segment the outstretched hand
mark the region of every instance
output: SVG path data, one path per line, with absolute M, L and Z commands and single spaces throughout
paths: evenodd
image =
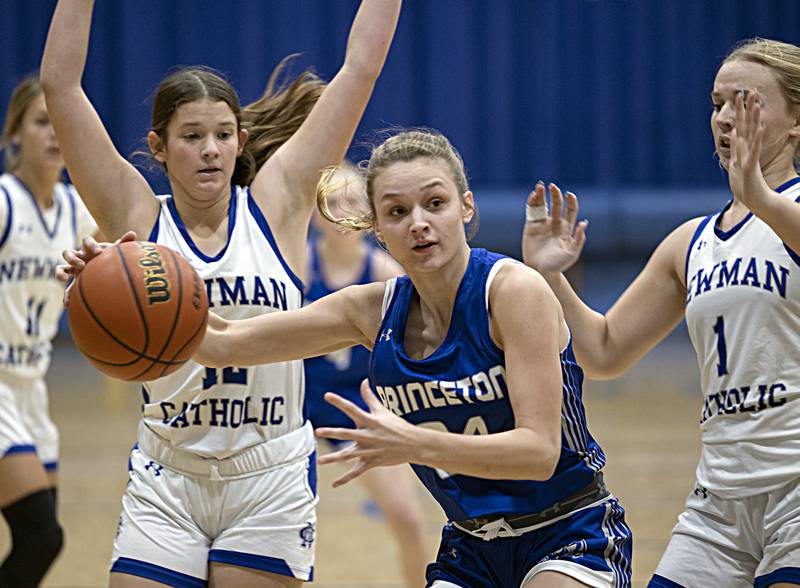
M 752 211 L 756 212 L 772 195 L 772 191 L 767 184 L 763 176 L 760 164 L 760 158 L 764 135 L 764 125 L 761 120 L 762 102 L 756 90 L 748 91 L 745 99 L 740 91 L 735 98 L 736 113 L 734 130 L 731 135 L 731 158 L 728 165 L 729 183 L 734 196 Z
M 134 231 L 128 231 L 113 243 L 104 242 L 99 244 L 93 237 L 84 237 L 80 250 L 68 249 L 63 251 L 62 256 L 67 263 L 56 267 L 56 275 L 57 279 L 63 282 L 68 283 L 81 272 L 89 261 L 101 253 L 104 249 L 123 242 L 136 241 L 138 237 Z M 64 293 L 64 304 L 67 305 L 69 300 L 69 286 Z
M 585 230 L 589 223 L 585 220 L 576 223 L 579 208 L 577 197 L 571 192 L 566 193 L 566 215 L 562 214 L 565 200 L 560 189 L 553 183 L 549 183 L 551 210 L 548 212 L 545 186 L 540 181 L 528 198 L 526 220 L 523 234 L 522 247 L 523 259 L 525 264 L 543 273 L 567 271 L 578 259 L 585 242 Z
M 352 402 L 334 393 L 325 393 L 325 400 L 346 414 L 356 425 L 356 429 L 323 427 L 316 430 L 317 437 L 353 442 L 347 448 L 320 457 L 318 461 L 321 465 L 356 460 L 351 469 L 333 482 L 333 487 L 341 486 L 374 467 L 393 465 L 410 462 L 409 448 L 413 445 L 414 426 L 387 410 L 373 393 L 366 379 L 361 384 L 360 391 L 369 411 L 363 410 Z

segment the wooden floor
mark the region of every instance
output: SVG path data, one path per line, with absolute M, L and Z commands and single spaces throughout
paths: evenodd
M 655 566 L 691 485 L 699 451 L 697 373 L 696 360 L 687 340 L 679 340 L 656 351 L 625 378 L 611 382 L 589 383 L 584 391 L 591 430 L 608 454 L 607 483 L 628 512 L 628 521 L 634 532 L 634 587 L 644 587 Z M 126 479 L 127 455 L 134 441 L 140 397 L 137 388 L 105 379 L 86 364 L 66 340 L 58 344 L 49 377 L 51 412 L 61 432 L 60 516 L 66 533 L 66 548 L 43 585 L 52 588 L 105 587 L 112 541 Z M 320 525 L 317 544 L 316 581 L 311 585 L 320 588 L 400 587 L 400 574 L 392 546 L 378 516 L 366 513 L 364 495 L 359 486 L 350 485 L 334 490 L 329 486 L 335 472 L 323 467 L 320 476 Z M 428 508 L 431 554 L 432 558 L 443 518 L 436 505 L 425 495 Z M 7 531 L 3 526 L 0 530 L 0 554 L 8 547 Z

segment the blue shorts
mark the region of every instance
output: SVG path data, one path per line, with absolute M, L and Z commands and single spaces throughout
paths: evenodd
M 630 529 L 624 519 L 624 510 L 613 497 L 599 505 L 582 509 L 559 521 L 516 537 L 502 537 L 487 541 L 464 532 L 449 524 L 445 525 L 436 562 L 428 566 L 426 575 L 428 587 L 438 581 L 468 588 L 516 588 L 541 571 L 553 571 L 568 575 L 590 586 L 601 588 L 629 588 L 631 584 L 632 539 Z

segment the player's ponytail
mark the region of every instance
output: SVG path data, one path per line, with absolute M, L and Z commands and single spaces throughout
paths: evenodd
M 326 83 L 310 70 L 305 70 L 287 84 L 285 77 L 287 66 L 297 55 L 290 55 L 283 59 L 272 72 L 264 92 L 258 100 L 244 107 L 241 115 L 243 127 L 249 131 L 249 137 L 242 156 L 238 159 L 233 178 L 233 184 L 246 185 L 250 183 L 258 170 L 300 127 L 324 91 Z

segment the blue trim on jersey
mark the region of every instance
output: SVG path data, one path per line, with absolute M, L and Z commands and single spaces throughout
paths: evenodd
M 666 578 L 662 576 L 654 574 L 651 579 L 646 588 L 687 588 Z
M 800 176 L 798 176 L 782 184 L 775 189 L 776 192 L 780 193 L 785 191 L 800 182 Z
M 21 453 L 36 453 L 36 449 L 35 445 L 29 444 L 25 444 L 23 445 L 13 445 L 5 452 L 4 456 Z
M 281 264 L 296 287 L 302 292 L 305 290 L 303 282 L 291 269 L 288 265 L 278 247 L 268 223 L 263 213 L 251 193 L 248 186 L 247 191 L 248 207 L 251 214 L 276 255 Z
M 784 243 L 783 244 L 785 249 L 787 253 L 790 257 L 796 264 L 800 266 L 800 256 Z M 796 203 L 800 203 L 800 195 L 795 200 Z M 795 179 L 794 183 L 800 182 L 800 177 Z M 2 246 L 2 242 L 0 240 L 0 246 Z
M 697 240 L 705 227 L 714 215 L 709 215 L 704 218 L 699 224 L 694 233 L 691 239 L 686 255 L 685 270 L 684 274 L 685 282 L 688 287 L 688 272 L 689 260 L 691 253 L 694 244 Z
M 748 212 L 746 216 L 738 223 L 728 231 L 724 231 L 719 228 L 717 224 L 724 214 L 733 204 L 733 200 L 729 200 L 720 212 L 714 226 L 714 233 L 720 240 L 725 241 L 729 239 L 735 235 L 753 216 L 753 212 Z
M 158 238 L 160 226 L 160 208 L 159 213 L 156 218 L 156 220 L 146 241 L 156 243 Z
M 54 472 L 58 470 L 58 462 L 56 461 L 54 462 L 44 462 L 43 465 L 44 469 L 48 472 Z
M 124 557 L 119 557 L 112 565 L 110 572 L 126 574 L 149 579 L 176 588 L 204 588 L 208 585 L 205 580 L 198 578 L 157 565 L 142 561 Z
M 0 190 L 4 193 L 6 198 L 8 207 L 7 222 L 6 226 L 0 239 L 0 248 L 2 248 L 9 236 L 12 224 L 13 216 L 13 210 L 11 198 L 8 192 L 4 186 L 0 186 Z
M 209 551 L 208 562 L 216 562 L 269 572 L 290 577 L 296 577 L 284 559 L 227 550 L 213 549 Z
M 38 202 L 33 194 L 20 178 L 13 174 L 9 174 L 29 196 L 33 204 L 39 218 L 42 226 L 49 239 L 52 240 L 56 233 L 59 225 L 62 214 L 62 207 L 61 200 L 57 198 L 54 198 L 54 202 L 57 206 L 56 217 L 52 230 L 47 227 L 45 220 Z
M 719 239 L 724 241 L 729 239 L 736 233 L 754 216 L 752 212 L 748 212 L 748 214 L 736 225 L 728 231 L 723 231 L 717 227 L 715 222 L 714 230 L 715 234 Z M 800 182 L 800 176 L 799 176 L 785 182 L 775 189 L 776 192 L 780 193 Z M 725 206 L 720 213 L 719 215 L 720 219 L 724 213 L 731 207 L 733 200 L 730 200 Z
M 167 197 L 166 201 L 168 209 L 178 229 L 184 240 L 197 257 L 207 263 L 215 262 L 222 258 L 230 244 L 234 228 L 237 202 L 236 192 L 236 188 L 232 186 L 229 205 L 228 216 L 227 240 L 225 246 L 214 256 L 209 256 L 204 253 L 197 247 L 185 226 L 179 214 L 172 196 Z
M 800 568 L 794 567 L 783 567 L 785 568 L 780 568 L 770 573 L 756 578 L 754 584 L 754 588 L 768 588 L 770 585 L 782 582 L 787 583 L 800 584 Z
M 317 495 L 317 481 L 318 477 L 317 472 L 317 454 L 316 450 L 309 455 L 308 460 L 308 484 L 312 492 L 312 494 L 315 498 Z

